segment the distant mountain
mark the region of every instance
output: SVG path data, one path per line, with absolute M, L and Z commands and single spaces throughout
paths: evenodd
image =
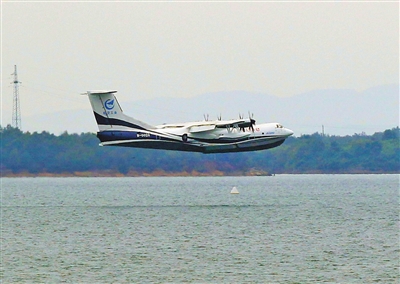
M 391 128 L 399 125 L 399 85 L 386 85 L 368 89 L 362 92 L 358 92 L 354 90 L 338 89 L 316 90 L 290 97 L 282 98 L 266 94 L 241 91 L 209 93 L 190 98 L 161 98 L 129 102 L 120 100 L 119 102 L 126 114 L 154 125 L 165 123 L 204 120 L 203 115 L 209 115 L 209 119 L 216 119 L 220 114 L 223 119 L 238 118 L 239 113 L 246 117 L 253 114 L 257 122 L 278 122 L 295 131 L 296 136 L 321 132 L 323 124 L 325 134 L 336 135 L 350 135 L 364 132 L 369 134 Z M 45 130 L 58 135 L 67 130 L 69 133 L 96 132 L 97 127 L 88 101 L 88 108 L 84 110 L 71 110 L 36 116 L 31 116 L 24 120 L 24 130 L 37 131 Z M 37 129 L 36 125 L 41 125 L 41 129 Z

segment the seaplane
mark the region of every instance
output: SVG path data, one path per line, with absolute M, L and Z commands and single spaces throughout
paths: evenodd
M 281 145 L 289 136 L 293 135 L 293 131 L 284 127 L 279 123 L 256 124 L 256 121 L 251 117 L 247 118 L 239 117 L 239 119 L 223 120 L 220 117 L 216 120 L 210 122 L 207 118 L 203 121 L 168 124 L 153 126 L 129 116 L 123 113 L 122 109 L 115 96 L 116 90 L 92 90 L 82 94 L 88 96 L 90 101 L 99 130 L 96 135 L 100 141 L 100 146 L 119 146 L 170 150 L 207 153 L 220 153 L 254 151 L 273 148 Z

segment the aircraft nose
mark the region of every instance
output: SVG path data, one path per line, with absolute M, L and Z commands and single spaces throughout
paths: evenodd
M 286 129 L 285 133 L 286 131 L 287 136 L 290 136 L 294 134 L 295 133 L 291 130 L 286 128 L 285 131 Z

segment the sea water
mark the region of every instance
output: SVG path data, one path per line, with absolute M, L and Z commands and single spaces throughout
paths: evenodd
M 162 177 L 130 178 L 1 178 L 1 279 L 3 283 L 45 282 L 50 283 L 70 282 L 77 283 L 140 283 L 144 282 L 169 283 L 189 282 L 204 283 L 307 283 L 311 282 L 352 283 L 399 283 L 399 175 L 279 175 L 271 177 Z M 229 194 L 234 185 L 240 194 Z

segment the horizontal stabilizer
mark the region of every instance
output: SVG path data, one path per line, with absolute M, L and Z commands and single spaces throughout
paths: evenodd
M 83 95 L 93 95 L 108 94 L 112 94 L 117 92 L 117 90 L 93 90 L 89 91 L 85 92 L 87 93 L 83 93 Z

